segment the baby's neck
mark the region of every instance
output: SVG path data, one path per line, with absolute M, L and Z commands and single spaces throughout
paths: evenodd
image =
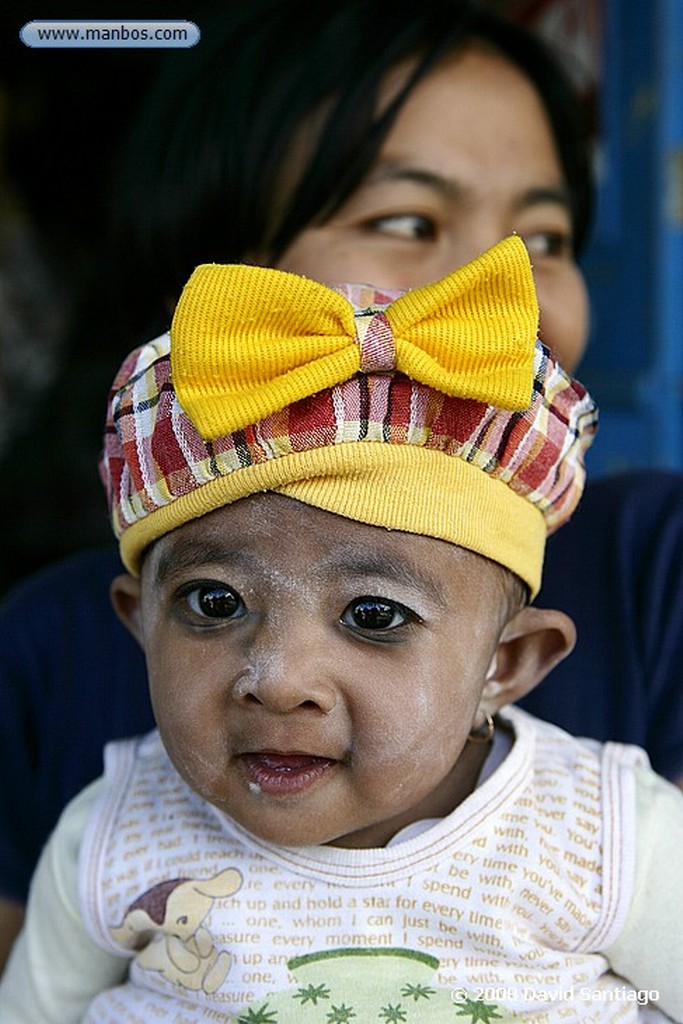
M 474 791 L 486 760 L 492 748 L 490 743 L 466 743 L 460 757 L 450 772 L 433 792 L 420 802 L 419 809 L 411 808 L 403 813 L 359 831 L 341 837 L 327 844 L 344 848 L 377 848 L 386 846 L 395 835 L 418 820 L 445 818 Z

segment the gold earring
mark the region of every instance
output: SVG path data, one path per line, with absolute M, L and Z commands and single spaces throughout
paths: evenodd
M 480 744 L 490 743 L 493 739 L 495 728 L 495 724 L 491 715 L 486 712 L 484 722 L 481 726 L 472 728 L 468 735 L 468 741 Z

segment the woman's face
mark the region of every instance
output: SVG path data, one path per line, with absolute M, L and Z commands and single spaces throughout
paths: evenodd
M 445 62 L 417 86 L 402 109 L 379 154 L 378 161 L 359 188 L 327 223 L 305 229 L 279 260 L 278 267 L 328 283 L 351 281 L 386 288 L 413 288 L 441 278 L 515 231 L 526 242 L 533 264 L 541 314 L 540 336 L 568 370 L 574 370 L 585 348 L 588 326 L 588 305 L 584 281 L 573 257 L 573 241 L 568 195 L 547 115 L 533 85 L 517 68 L 495 52 L 474 45 Z M 387 84 L 385 102 L 398 84 L 395 75 Z

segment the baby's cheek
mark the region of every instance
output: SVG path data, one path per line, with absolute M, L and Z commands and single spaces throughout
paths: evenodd
M 200 780 L 208 774 L 211 765 L 215 764 L 218 771 L 222 770 L 226 746 L 223 727 L 226 720 L 223 701 L 219 690 L 208 684 L 203 675 L 176 661 L 172 669 L 170 665 L 160 666 L 150 677 L 150 690 L 154 714 L 164 743 L 181 774 L 192 784 L 195 778 Z
M 151 697 L 155 710 L 190 726 L 195 722 L 200 729 L 225 700 L 226 678 L 226 660 L 218 649 L 214 651 L 211 645 L 191 644 L 187 645 L 170 643 L 162 641 L 156 646 L 160 653 L 154 661 L 147 664 Z
M 226 797 L 225 786 L 228 775 L 225 751 L 220 749 L 220 744 L 214 744 L 208 739 L 173 726 L 168 731 L 160 727 L 161 736 L 170 758 L 179 774 L 192 789 L 209 802 L 219 807 L 224 805 Z
M 387 711 L 376 719 L 374 738 L 367 737 L 367 759 L 373 770 L 383 774 L 385 780 L 391 770 L 399 774 L 394 783 L 400 787 L 405 779 L 419 777 L 420 773 L 427 775 L 439 775 L 450 769 L 457 758 L 466 739 L 470 721 L 455 701 L 443 701 L 435 693 L 431 681 L 416 679 L 410 693 L 403 697 L 397 696 L 385 705 Z

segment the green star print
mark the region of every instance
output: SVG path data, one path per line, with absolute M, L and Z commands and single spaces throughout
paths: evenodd
M 292 997 L 295 999 L 300 999 L 302 1006 L 309 1002 L 316 1006 L 319 999 L 330 999 L 330 990 L 323 984 L 316 986 L 310 984 L 305 988 L 300 988 L 297 993 Z
M 399 1004 L 395 1007 L 390 1004 L 386 1007 L 383 1007 L 378 1016 L 389 1024 L 399 1024 L 408 1020 L 405 1013 Z
M 256 1011 L 250 1008 L 247 1010 L 247 1014 L 238 1018 L 238 1024 L 277 1024 L 277 1011 L 269 1011 L 267 1002 L 262 1008 Z
M 356 1015 L 353 1009 L 342 1004 L 342 1005 L 338 1007 L 332 1006 L 332 1012 L 328 1013 L 327 1018 L 328 1024 L 348 1024 Z
M 467 997 L 459 1004 L 460 1008 L 457 1012 L 456 1016 L 465 1016 L 470 1015 L 471 1024 L 475 1024 L 480 1021 L 486 1024 L 492 1020 L 501 1017 L 495 1005 L 487 1004 L 480 1000 L 474 1001 Z

